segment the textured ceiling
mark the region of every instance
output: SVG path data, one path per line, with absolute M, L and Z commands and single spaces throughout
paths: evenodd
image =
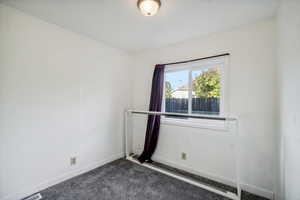
M 146 17 L 140 14 L 136 5 L 136 0 L 2 0 L 3 3 L 50 22 L 105 43 L 111 46 L 125 50 L 129 52 L 136 52 L 144 49 L 157 48 L 183 41 L 197 36 L 224 30 L 270 17 L 274 15 L 276 11 L 278 3 L 276 0 L 162 0 L 162 6 L 160 11 L 155 17 Z

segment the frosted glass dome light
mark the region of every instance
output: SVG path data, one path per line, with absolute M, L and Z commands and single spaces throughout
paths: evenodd
M 148 16 L 152 16 L 156 14 L 158 12 L 161 5 L 161 1 L 159 0 L 138 0 L 137 5 L 143 15 Z

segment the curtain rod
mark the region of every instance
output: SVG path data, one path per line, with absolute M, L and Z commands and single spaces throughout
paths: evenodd
M 229 56 L 231 54 L 229 53 L 223 53 L 225 54 L 221 54 L 212 56 L 206 57 L 195 59 L 183 61 L 169 63 L 161 64 L 159 65 L 168 65 L 181 64 L 191 62 L 202 60 L 207 59 L 219 57 L 225 56 Z

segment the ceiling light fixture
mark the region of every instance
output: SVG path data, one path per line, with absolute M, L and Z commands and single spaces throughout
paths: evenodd
M 138 0 L 137 5 L 143 15 L 148 16 L 152 16 L 156 14 L 159 10 L 161 5 L 161 1 L 159 0 Z

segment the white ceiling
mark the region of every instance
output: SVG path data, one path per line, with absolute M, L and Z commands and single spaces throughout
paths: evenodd
M 277 0 L 162 0 L 162 6 L 160 11 L 155 17 L 146 17 L 141 15 L 138 10 L 136 4 L 137 0 L 3 0 L 2 2 L 18 9 L 45 20 L 105 43 L 111 46 L 131 52 L 135 52 L 145 49 L 162 47 L 201 35 L 229 29 L 244 24 L 250 23 L 261 19 L 268 18 L 274 15 L 278 5 Z

